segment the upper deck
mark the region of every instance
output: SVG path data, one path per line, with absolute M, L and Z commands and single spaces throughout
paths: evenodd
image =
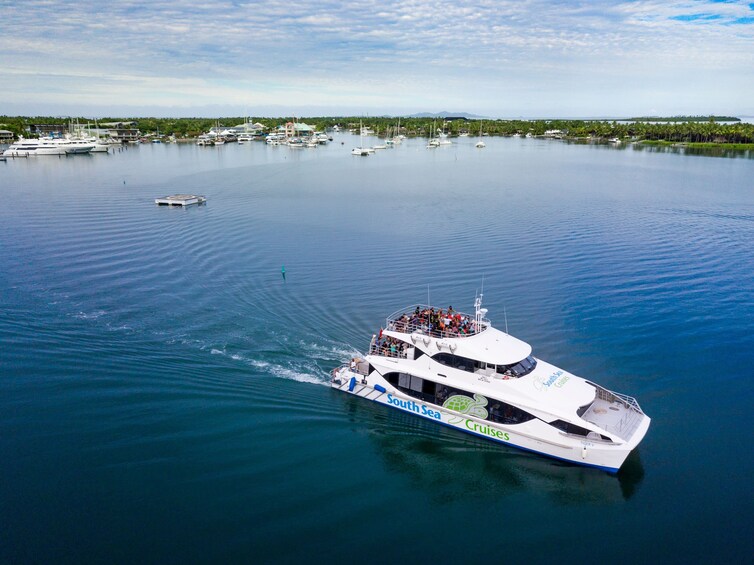
M 496 329 L 486 317 L 487 310 L 481 307 L 481 295 L 475 300 L 475 316 L 471 316 L 454 310 L 450 307 L 443 309 L 421 304 L 409 306 L 394 313 L 387 317 L 385 331 L 388 337 L 383 340 L 383 332 L 373 338 L 370 348 L 370 354 L 407 358 L 409 347 L 416 347 L 431 355 L 445 349 L 457 358 L 464 358 L 472 362 L 484 363 L 488 366 L 515 365 L 528 357 L 533 352 L 530 345 Z M 432 354 L 428 348 L 432 345 Z
M 439 339 L 472 337 L 481 333 L 491 326 L 491 322 L 482 316 L 487 310 L 480 310 L 478 315 L 473 316 L 453 310 L 451 305 L 447 309 L 437 308 L 428 305 L 416 304 L 397 311 L 386 318 L 386 330 L 409 334 L 416 333 Z

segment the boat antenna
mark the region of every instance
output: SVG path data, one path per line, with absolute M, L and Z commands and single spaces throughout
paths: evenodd
M 427 306 L 429 307 L 431 306 L 430 297 L 430 286 L 431 285 L 427 284 Z
M 474 304 L 475 310 L 475 331 L 479 332 L 481 328 L 482 314 L 482 309 L 481 307 L 483 294 L 480 293 L 476 296 Z
M 507 314 L 505 304 L 504 305 L 504 311 L 505 327 L 505 331 L 507 335 L 508 333 L 508 329 Z

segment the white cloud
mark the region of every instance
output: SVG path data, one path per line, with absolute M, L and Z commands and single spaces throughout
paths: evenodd
M 498 115 L 563 114 L 564 107 L 582 115 L 631 113 L 661 102 L 673 113 L 673 96 L 715 111 L 753 113 L 754 109 L 742 93 L 752 91 L 754 25 L 730 25 L 754 14 L 746 2 L 716 3 L 701 1 L 559 2 L 555 0 L 397 1 L 353 0 L 347 3 L 309 0 L 210 3 L 187 0 L 124 1 L 106 4 L 85 0 L 74 3 L 50 1 L 18 3 L 0 19 L 0 76 L 6 86 L 4 97 L 11 104 L 44 99 L 43 83 L 55 92 L 48 97 L 61 103 L 106 96 L 114 104 L 204 104 L 213 99 L 223 103 L 364 105 L 379 111 L 381 106 L 436 110 L 452 106 L 468 111 Z M 735 84 L 738 90 L 709 87 L 708 82 Z M 692 20 L 698 14 L 713 14 L 714 19 Z M 106 90 L 117 83 L 117 92 Z

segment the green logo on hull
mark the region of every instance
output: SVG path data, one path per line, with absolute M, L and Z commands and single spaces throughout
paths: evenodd
M 487 398 L 478 394 L 474 394 L 474 398 L 462 395 L 455 395 L 451 396 L 443 403 L 443 407 L 463 414 L 485 419 L 488 417 L 488 411 L 484 408 L 488 403 Z M 462 422 L 463 418 L 454 416 L 449 419 L 449 423 L 454 424 Z

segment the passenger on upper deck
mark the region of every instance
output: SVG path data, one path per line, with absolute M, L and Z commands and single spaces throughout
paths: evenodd
M 382 338 L 377 338 L 372 346 L 370 353 L 383 356 L 392 357 L 397 357 L 406 358 L 407 354 L 408 344 L 400 340 L 390 337 L 386 337 Z
M 473 335 L 477 332 L 474 322 L 467 316 L 455 312 L 450 305 L 445 313 L 442 309 L 435 310 L 433 306 L 422 310 L 418 305 L 410 318 L 407 314 L 401 315 L 398 319 L 394 320 L 392 330 L 408 333 L 419 331 L 435 337 L 453 337 Z

